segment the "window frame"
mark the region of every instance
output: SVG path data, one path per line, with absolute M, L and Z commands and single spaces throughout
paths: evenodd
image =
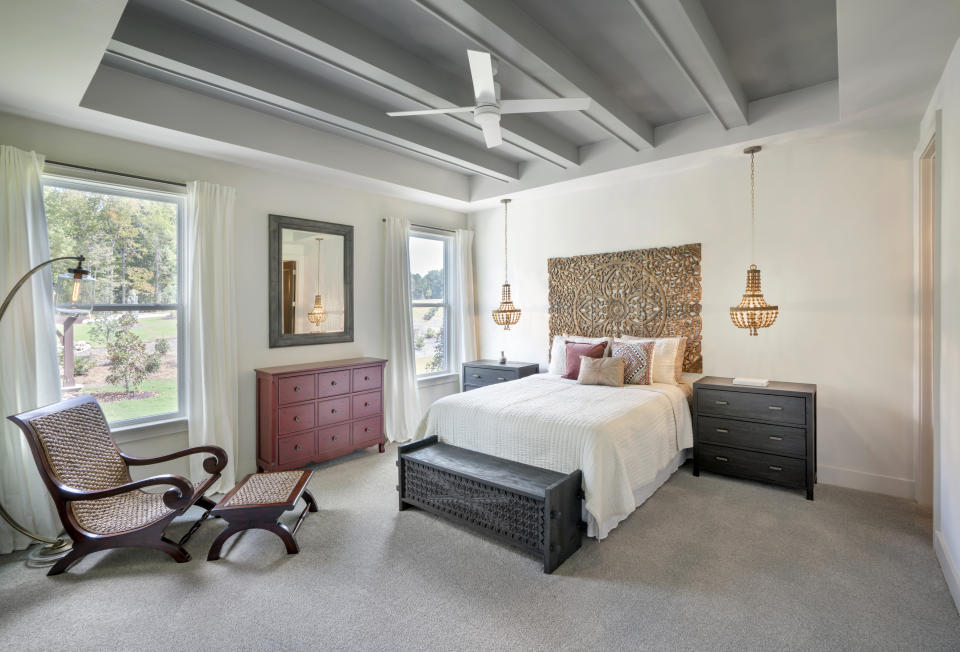
M 412 238 L 417 238 L 440 241 L 444 244 L 443 263 L 443 273 L 444 295 L 442 301 L 422 300 L 415 300 L 411 295 L 410 302 L 411 315 L 414 307 L 442 307 L 444 312 L 443 328 L 444 336 L 443 340 L 445 369 L 423 373 L 416 374 L 417 382 L 423 382 L 458 374 L 452 367 L 450 340 L 453 304 L 451 294 L 454 290 L 452 281 L 453 247 L 454 243 L 453 234 L 441 229 L 419 226 L 411 226 L 408 235 L 408 283 L 411 276 L 409 246 Z
M 186 420 L 188 394 L 186 384 L 186 348 L 185 307 L 183 302 L 184 276 L 182 251 L 185 238 L 185 213 L 186 191 L 161 190 L 151 186 L 142 187 L 108 181 L 67 176 L 48 172 L 41 176 L 41 188 L 53 187 L 154 201 L 161 201 L 175 204 L 177 208 L 176 242 L 177 278 L 177 304 L 94 304 L 92 312 L 151 312 L 174 311 L 177 316 L 177 395 L 178 407 L 177 411 L 107 422 L 112 431 L 123 431 L 154 427 L 158 427 L 166 433 L 170 425 Z M 129 306 L 136 306 L 135 310 Z

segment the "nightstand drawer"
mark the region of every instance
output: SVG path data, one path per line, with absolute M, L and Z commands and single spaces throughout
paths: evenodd
M 697 406 L 700 413 L 721 416 L 729 416 L 767 421 L 797 424 L 801 425 L 805 424 L 805 398 L 770 394 L 700 389 L 698 393 Z
M 702 470 L 748 478 L 794 487 L 803 487 L 805 483 L 805 461 L 798 459 L 707 444 L 700 444 L 698 451 L 698 462 Z
M 804 457 L 806 453 L 806 429 L 769 424 L 764 424 L 701 416 L 698 420 L 697 427 L 698 439 L 703 442 L 757 450 L 789 456 Z
M 517 371 L 514 369 L 491 369 L 475 367 L 464 367 L 464 376 L 465 384 L 483 386 L 517 379 Z

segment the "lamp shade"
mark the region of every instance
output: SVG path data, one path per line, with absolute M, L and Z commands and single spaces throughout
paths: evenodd
M 756 336 L 759 328 L 768 328 L 776 321 L 778 314 L 778 306 L 767 304 L 762 294 L 760 271 L 755 265 L 751 265 L 747 272 L 746 290 L 739 305 L 730 308 L 730 317 L 736 327 L 749 330 L 749 335 Z
M 77 315 L 91 313 L 94 302 L 95 278 L 85 274 L 64 273 L 58 276 L 55 286 L 55 307 L 58 312 Z

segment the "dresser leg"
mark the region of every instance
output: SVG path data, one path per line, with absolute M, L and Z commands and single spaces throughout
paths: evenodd
M 806 491 L 806 499 L 812 501 L 814 500 L 814 490 L 813 486 L 808 486 L 807 490 Z
M 694 455 L 693 460 L 693 476 L 698 477 L 699 477 L 700 473 L 700 471 L 697 457 L 698 456 Z
M 386 443 L 382 442 L 378 444 L 378 449 L 379 453 L 384 453 L 385 451 L 385 444 Z

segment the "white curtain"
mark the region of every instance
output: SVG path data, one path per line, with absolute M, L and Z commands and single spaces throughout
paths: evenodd
M 452 357 L 451 369 L 458 370 L 462 363 L 475 360 L 477 355 L 476 316 L 474 296 L 473 248 L 474 234 L 473 230 L 457 229 L 454 240 L 453 283 L 455 291 L 453 298 L 453 314 L 451 319 L 452 335 L 450 342 Z
M 187 278 L 184 301 L 186 314 L 188 381 L 188 420 L 190 445 L 218 445 L 226 451 L 229 461 L 211 492 L 225 492 L 236 484 L 236 462 L 238 434 L 238 391 L 236 322 L 238 318 L 234 285 L 235 261 L 234 245 L 235 233 L 234 214 L 235 188 L 197 181 L 189 183 L 186 211 L 186 232 L 183 256 Z M 190 459 L 190 474 L 195 481 L 205 476 L 202 466 L 205 455 L 192 455 Z
M 387 218 L 385 241 L 384 264 L 384 307 L 388 362 L 385 372 L 385 413 L 386 437 L 392 441 L 405 441 L 412 438 L 420 419 L 419 395 L 417 386 L 409 280 L 409 239 L 410 225 L 407 220 L 393 217 Z
M 53 537 L 61 531 L 60 523 L 23 435 L 6 417 L 60 400 L 60 386 L 50 267 L 46 267 L 22 287 L 0 323 L 0 358 L 2 365 L 0 376 L 0 501 L 14 519 L 27 529 L 44 536 Z M 9 146 L 0 146 L 0 238 L 3 250 L 0 260 L 0 302 L 23 274 L 36 265 L 50 259 L 41 177 L 44 157 L 33 152 L 25 152 Z M 16 532 L 0 519 L 0 554 L 28 547 L 32 540 Z

